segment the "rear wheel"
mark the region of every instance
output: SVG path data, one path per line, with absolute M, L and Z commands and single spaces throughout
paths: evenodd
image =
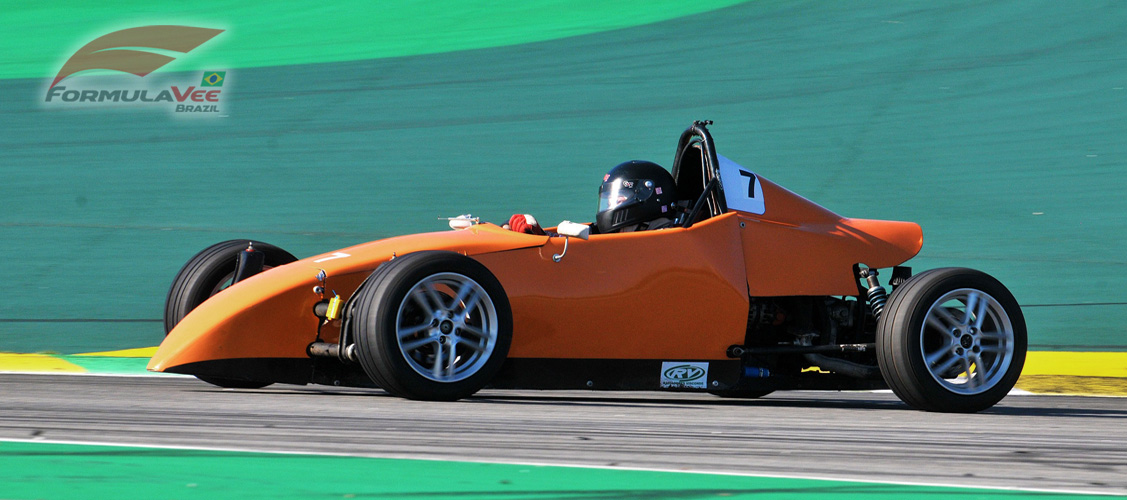
M 350 314 L 349 323 L 362 367 L 377 385 L 394 395 L 411 399 L 430 400 L 454 400 L 470 396 L 479 390 L 495 376 L 506 358 L 512 335 L 511 311 L 503 287 L 486 267 L 471 258 L 453 252 L 427 251 L 400 256 L 382 265 L 357 293 Z
M 248 247 L 248 240 L 229 240 L 211 246 L 200 252 L 186 263 L 175 278 L 167 296 L 164 320 L 166 335 L 190 312 L 208 299 L 231 285 L 235 275 L 238 254 Z M 260 242 L 253 242 L 254 249 L 264 253 L 264 269 L 280 266 L 298 260 L 293 255 L 275 246 Z M 224 388 L 259 388 L 267 386 L 269 382 L 201 376 L 196 376 L 201 380 Z
M 943 268 L 924 272 L 903 283 L 891 297 L 878 326 L 877 353 L 882 375 L 895 394 L 912 407 L 928 411 L 951 412 L 977 412 L 993 406 L 1011 390 L 1019 377 L 1026 356 L 1027 334 L 1023 316 L 1014 297 L 1000 282 L 985 273 L 964 268 Z

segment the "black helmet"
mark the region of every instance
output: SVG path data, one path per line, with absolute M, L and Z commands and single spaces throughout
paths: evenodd
M 599 206 L 596 218 L 596 224 L 600 233 L 610 233 L 632 225 L 650 221 L 662 217 L 672 217 L 672 206 L 676 199 L 676 190 L 674 181 L 670 173 L 662 167 L 649 161 L 632 160 L 615 166 L 605 177 L 599 191 Z

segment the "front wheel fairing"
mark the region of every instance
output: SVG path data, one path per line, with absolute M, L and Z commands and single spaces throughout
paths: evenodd
M 203 366 L 202 362 L 256 358 L 282 359 L 307 358 L 306 347 L 318 339 L 318 319 L 313 313 L 313 306 L 323 298 L 312 290 L 320 283 L 315 276 L 323 269 L 328 277 L 325 284 L 327 299 L 334 291 L 347 300 L 376 267 L 395 256 L 423 250 L 445 250 L 471 255 L 540 246 L 547 242 L 547 237 L 512 232 L 487 223 L 462 230 L 402 236 L 375 241 L 312 257 L 271 269 L 223 290 L 188 314 L 168 335 L 148 365 L 148 370 L 183 372 L 182 366 Z M 320 340 L 332 342 L 338 340 L 339 320 L 322 328 Z

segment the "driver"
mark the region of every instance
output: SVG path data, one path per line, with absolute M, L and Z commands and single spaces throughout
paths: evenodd
M 676 187 L 673 179 L 668 171 L 653 162 L 633 160 L 618 165 L 607 173 L 599 190 L 599 204 L 595 226 L 600 234 L 660 229 L 673 226 L 675 217 Z M 504 227 L 515 231 L 539 235 L 546 234 L 534 218 L 527 214 L 514 214 Z

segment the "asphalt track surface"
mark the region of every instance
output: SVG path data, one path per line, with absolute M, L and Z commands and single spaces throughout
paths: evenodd
M 275 386 L 260 390 L 221 390 L 187 377 L 121 377 L 0 374 L 0 439 L 55 441 L 341 454 L 379 457 L 620 467 L 935 484 L 970 487 L 999 487 L 1127 494 L 1127 428 L 1122 423 L 1127 414 L 1123 399 L 1050 396 L 1011 396 L 989 411 L 971 415 L 932 414 L 910 410 L 889 393 L 789 392 L 751 401 L 727 400 L 699 394 L 511 391 L 486 391 L 459 403 L 436 403 L 401 400 L 376 391 L 314 386 Z

